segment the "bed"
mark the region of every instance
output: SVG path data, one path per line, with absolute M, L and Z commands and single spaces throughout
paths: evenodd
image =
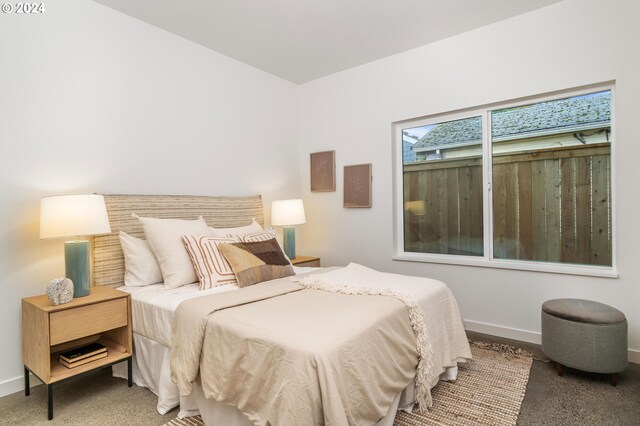
M 241 226 L 255 218 L 258 223 L 263 224 L 262 200 L 260 196 L 244 197 L 141 196 L 137 195 L 104 195 L 113 234 L 97 237 L 94 242 L 93 273 L 95 284 L 117 287 L 132 294 L 134 342 L 134 380 L 138 385 L 147 387 L 158 396 L 157 410 L 163 414 L 180 404 L 180 417 L 201 413 L 206 424 L 247 425 L 261 423 L 242 402 L 235 404 L 244 410 L 212 399 L 210 387 L 204 374 L 194 381 L 188 395 L 181 396 L 178 387 L 171 378 L 171 348 L 174 343 L 172 333 L 177 310 L 188 303 L 195 304 L 207 298 L 212 301 L 237 296 L 239 288 L 233 284 L 202 291 L 195 284 L 168 290 L 161 284 L 132 288 L 123 288 L 124 262 L 117 235 L 118 230 L 140 238 L 144 236 L 141 225 L 131 217 L 131 213 L 152 217 L 188 219 L 201 216 L 213 227 Z M 425 327 L 430 349 L 428 362 L 433 367 L 428 386 L 433 387 L 439 379 L 455 380 L 458 362 L 463 362 L 471 357 L 457 306 L 449 290 L 444 284 L 434 280 L 388 275 L 374 275 L 389 281 L 408 292 L 414 291 L 412 298 L 424 313 Z M 398 409 L 411 409 L 416 399 L 415 379 L 398 389 L 397 384 L 390 398 L 386 383 L 387 396 L 381 391 L 373 395 L 368 389 L 365 393 L 376 400 L 374 406 L 379 410 L 383 407 L 381 414 L 374 414 L 378 426 L 391 425 Z M 317 277 L 337 269 L 295 268 L 297 275 L 267 283 L 264 287 L 283 285 L 288 287 L 297 286 L 306 277 Z M 322 413 L 322 405 L 331 403 L 322 399 L 316 411 L 309 411 L 310 423 L 342 424 L 352 422 L 353 417 L 339 417 L 334 420 Z M 289 296 L 293 300 L 316 291 L 318 296 L 335 303 L 337 296 L 314 288 L 294 289 L 275 298 L 280 301 Z M 231 326 L 222 323 L 215 326 L 228 338 L 241 342 L 247 336 L 235 336 Z M 224 357 L 235 356 L 239 359 L 250 358 L 253 352 L 239 353 L 234 343 Z M 370 301 L 372 296 L 342 296 L 351 303 L 355 300 Z M 214 318 L 223 318 L 229 312 L 241 313 L 244 308 L 233 308 L 222 314 L 214 314 Z M 115 366 L 113 375 L 126 378 L 126 372 Z M 247 320 L 244 332 L 256 326 Z M 377 333 L 389 341 L 390 332 Z M 258 302 L 251 305 L 274 303 L 272 298 L 270 303 Z M 388 364 L 393 365 L 397 360 L 390 359 Z M 323 315 L 327 318 L 331 311 L 327 310 Z M 286 309 L 286 303 L 277 309 Z M 378 389 L 374 380 L 372 388 Z

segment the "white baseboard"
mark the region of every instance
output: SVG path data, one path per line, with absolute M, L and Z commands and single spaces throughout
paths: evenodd
M 20 391 L 24 391 L 24 376 L 20 376 L 18 377 L 0 382 L 0 398 Z M 43 384 L 37 377 L 30 373 L 30 388 L 37 386 Z
M 468 320 L 464 320 L 466 330 L 516 340 L 541 345 L 541 337 L 540 333 L 524 330 L 491 324 Z
M 538 332 L 529 331 L 475 321 L 469 320 L 464 320 L 466 330 L 520 341 L 541 345 L 541 334 Z M 628 361 L 633 363 L 640 364 L 640 350 L 634 349 L 628 349 Z
M 640 364 L 640 350 L 630 349 L 629 348 L 628 355 L 628 361 L 632 363 L 639 364 Z

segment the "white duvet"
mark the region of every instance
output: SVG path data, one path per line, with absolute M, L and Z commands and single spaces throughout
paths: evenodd
M 159 396 L 158 410 L 162 415 L 178 404 L 178 394 L 176 386 L 169 379 L 168 359 L 171 342 L 173 315 L 180 302 L 192 298 L 220 292 L 234 291 L 240 289 L 235 285 L 227 285 L 202 291 L 198 289 L 198 284 L 193 284 L 174 289 L 167 289 L 162 283 L 143 287 L 121 287 L 120 290 L 128 292 L 132 295 L 133 327 L 134 335 L 140 336 L 137 340 L 137 358 L 134 363 L 134 378 L 139 386 L 147 386 Z M 464 336 L 464 328 L 454 299 L 446 285 L 438 281 L 420 277 L 411 277 L 393 274 L 385 274 L 388 281 L 384 284 L 395 291 L 411 296 L 423 308 L 433 353 L 432 386 L 436 384 L 440 373 L 440 379 L 455 380 L 457 373 L 457 362 L 463 362 L 471 357 L 470 351 L 461 353 L 458 336 Z M 364 276 L 360 270 L 357 275 L 348 280 L 353 284 L 372 287 L 371 277 Z M 400 408 L 415 400 L 414 389 L 411 385 L 402 394 Z M 297 274 L 308 272 L 320 273 L 334 269 L 316 268 L 294 268 Z M 126 378 L 126 370 L 114 368 L 114 375 Z M 155 357 L 143 355 L 140 351 L 145 348 L 154 353 Z M 187 412 L 187 404 L 181 408 L 181 414 L 188 415 L 196 414 Z M 348 273 L 356 270 L 346 267 L 342 273 Z M 384 285 L 376 281 L 375 286 Z M 156 358 L 157 363 L 152 362 Z
M 134 333 L 161 344 L 167 347 L 171 346 L 172 323 L 175 310 L 182 301 L 193 298 L 222 292 L 238 290 L 238 286 L 234 284 L 225 285 L 205 290 L 199 290 L 199 285 L 195 283 L 172 289 L 167 289 L 164 284 L 156 284 L 140 287 L 120 287 L 119 290 L 129 292 L 132 296 L 132 320 Z M 296 274 L 316 270 L 322 270 L 318 268 L 301 268 L 293 266 Z

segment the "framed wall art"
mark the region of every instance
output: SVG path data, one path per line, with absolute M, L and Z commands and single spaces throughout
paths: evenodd
M 344 208 L 371 208 L 372 204 L 372 164 L 362 164 L 358 165 L 344 166 Z
M 311 192 L 334 192 L 336 188 L 335 159 L 335 151 L 324 151 L 324 152 L 310 153 L 310 178 Z

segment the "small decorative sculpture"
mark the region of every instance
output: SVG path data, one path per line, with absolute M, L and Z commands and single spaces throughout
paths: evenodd
M 47 295 L 49 299 L 54 305 L 58 305 L 70 302 L 73 298 L 74 292 L 74 288 L 73 284 L 71 280 L 67 278 L 55 278 L 48 283 L 47 288 Z

